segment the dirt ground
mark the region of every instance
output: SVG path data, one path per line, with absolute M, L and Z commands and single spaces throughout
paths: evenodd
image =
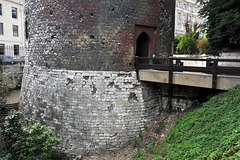
M 16 89 L 18 90 L 13 90 L 8 93 L 5 95 L 5 100 L 6 98 L 7 102 L 6 104 L 10 104 L 17 103 L 19 102 L 20 94 L 20 89 Z

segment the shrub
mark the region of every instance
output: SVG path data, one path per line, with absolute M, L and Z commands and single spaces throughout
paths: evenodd
M 199 54 L 206 54 L 206 52 L 209 47 L 208 39 L 206 38 L 203 39 L 198 42 L 198 43 L 197 47 L 199 51 Z
M 186 54 L 198 54 L 197 43 L 198 43 L 198 39 L 196 39 L 197 33 L 186 33 L 186 34 L 182 36 L 178 45 L 176 49 L 178 50 L 176 51 Z
M 181 39 L 181 36 L 175 36 L 174 39 L 174 54 L 185 54 L 180 52 L 182 51 L 177 51 L 177 47 Z
M 28 119 L 22 119 L 22 114 L 14 110 L 10 112 L 9 116 L 6 117 L 4 122 L 2 126 L 2 138 L 5 143 L 6 149 L 8 153 L 5 157 L 5 159 L 24 160 L 44 160 L 50 158 L 52 150 L 52 146 L 58 144 L 59 140 L 58 139 L 54 137 L 54 133 L 51 129 L 46 126 L 42 125 L 38 123 L 34 120 Z

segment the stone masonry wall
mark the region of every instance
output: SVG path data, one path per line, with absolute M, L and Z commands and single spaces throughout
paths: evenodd
M 47 70 L 41 67 L 32 68 L 25 68 L 25 76 L 23 80 L 22 95 L 24 95 L 21 100 L 23 108 L 22 109 L 26 117 L 31 117 L 51 127 L 56 133 L 61 140 L 61 144 L 58 148 L 60 153 L 64 153 L 69 156 L 99 154 L 122 148 L 128 144 L 132 136 L 140 131 L 143 131 L 145 124 L 153 120 L 154 116 L 146 117 L 146 112 L 156 116 L 158 112 L 155 107 L 153 112 L 151 109 L 146 110 L 143 97 L 141 84 L 137 81 L 135 72 L 85 71 L 61 70 Z
M 136 54 L 136 42 L 139 35 L 144 32 L 149 36 L 149 57 L 155 56 L 159 57 L 171 55 L 171 44 L 173 39 L 174 11 L 175 0 L 169 0 L 91 0 L 25 0 L 26 28 L 26 62 L 21 93 L 20 107 L 23 111 L 26 117 L 33 118 L 53 128 L 57 135 L 61 139 L 61 143 L 57 150 L 61 153 L 68 156 L 101 154 L 124 147 L 131 140 L 131 136 L 144 128 L 145 124 L 151 124 L 162 108 L 159 104 L 159 98 L 153 85 L 137 82 L 134 66 L 134 58 Z
M 4 87 L 5 93 L 9 91 L 9 90 L 16 89 L 16 88 L 21 86 L 22 82 L 23 72 L 24 65 L 25 64 L 21 65 L 17 63 L 18 64 L 12 64 L 14 65 L 8 64 L 4 64 L 0 66 L 0 68 L 2 71 L 2 82 L 4 85 Z
M 134 70 L 133 66 L 136 49 L 136 41 L 138 37 L 142 32 L 146 32 L 150 37 L 150 45 L 149 56 L 166 56 L 171 54 L 171 46 L 173 39 L 174 6 L 175 2 L 174 0 L 163 1 L 159 0 L 128 0 L 124 1 L 114 0 L 73 0 L 69 1 L 57 0 L 45 0 L 41 1 L 31 0 L 26 0 L 25 9 L 27 29 L 28 37 L 27 35 L 26 51 L 28 55 L 28 63 L 33 66 L 44 66 L 47 68 L 52 68 L 76 70 L 82 70 L 125 71 Z

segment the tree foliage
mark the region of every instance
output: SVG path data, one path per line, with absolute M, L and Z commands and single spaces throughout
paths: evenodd
M 199 39 L 199 32 L 197 31 L 198 27 L 198 25 L 196 22 L 193 26 L 188 24 L 189 23 L 185 23 L 185 34 L 181 36 L 176 36 L 175 39 L 175 46 L 173 47 L 176 47 L 175 52 L 175 54 L 198 54 L 198 50 L 197 46 Z
M 227 0 L 229 1 L 221 0 L 210 0 L 208 1 L 203 3 L 204 5 L 202 9 L 201 9 L 199 13 L 201 17 L 206 19 L 206 20 L 202 27 L 207 33 L 207 37 L 209 41 L 210 46 L 207 53 L 210 54 L 217 54 L 223 49 L 227 48 L 227 49 L 231 48 L 238 49 L 240 48 L 240 0 Z
M 209 46 L 208 39 L 207 38 L 203 38 L 205 39 L 200 40 L 197 45 L 198 51 L 199 49 L 199 54 L 206 54 L 206 52 Z
M 177 46 L 177 51 L 181 53 L 188 54 L 197 54 L 198 52 L 197 46 L 198 42 L 198 39 L 194 38 L 196 37 L 196 33 L 186 33 L 186 34 L 182 36 L 178 45 Z

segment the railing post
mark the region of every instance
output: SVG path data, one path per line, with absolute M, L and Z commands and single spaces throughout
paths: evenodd
M 135 65 L 136 70 L 136 74 L 138 81 L 139 79 L 139 57 L 137 55 L 135 58 L 135 63 L 136 67 Z
M 211 67 L 211 63 L 212 65 L 211 61 L 212 59 L 211 58 L 207 58 L 206 61 L 206 67 Z
M 173 80 L 173 58 L 171 55 L 169 58 L 169 84 L 172 84 Z
M 212 88 L 215 89 L 217 88 L 217 73 L 218 61 L 219 60 L 215 59 L 212 61 L 214 62 L 213 65 L 213 70 L 212 83 Z

